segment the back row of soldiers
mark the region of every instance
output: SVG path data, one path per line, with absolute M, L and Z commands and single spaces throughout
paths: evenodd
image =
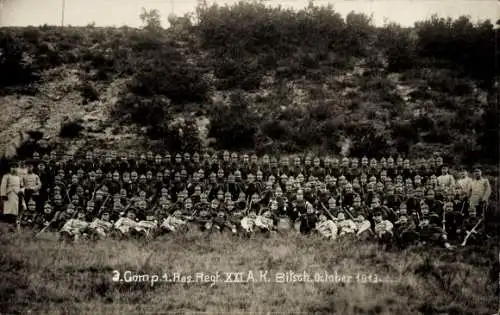
M 246 234 L 251 233 L 256 229 L 267 232 L 287 230 L 293 228 L 307 234 L 315 231 L 327 238 L 354 236 L 365 238 L 374 236 L 387 242 L 395 240 L 402 245 L 417 242 L 435 242 L 450 248 L 450 241 L 468 238 L 471 234 L 467 232 L 478 226 L 491 192 L 488 181 L 482 177 L 479 169 L 475 170 L 474 178 L 470 178 L 463 171 L 456 181 L 438 155 L 424 162 L 389 158 L 378 161 L 363 157 L 360 164 L 358 159 L 306 157 L 303 162 L 300 157 L 292 158 L 261 157 L 223 153 L 221 158 L 215 155 L 193 153 L 154 155 L 151 151 L 136 158 L 133 154 L 107 153 L 103 159 L 88 151 L 81 159 L 67 153 L 61 160 L 54 152 L 41 156 L 35 152 L 26 169 L 13 167 L 12 175 L 18 171 L 21 178 L 23 195 L 19 208 L 23 209 L 19 224 L 46 229 L 63 230 L 65 234 L 76 236 L 90 230 L 103 237 L 114 230 L 122 234 L 135 233 L 151 235 L 160 232 L 173 232 L 194 224 L 205 230 L 229 231 Z M 7 204 L 6 184 L 3 179 L 1 195 Z

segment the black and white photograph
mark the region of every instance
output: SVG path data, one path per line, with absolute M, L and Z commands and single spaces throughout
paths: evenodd
M 499 181 L 500 1 L 490 0 L 0 0 L 0 314 L 224 314 L 238 315 L 307 314 L 330 315 L 500 315 L 500 192 Z

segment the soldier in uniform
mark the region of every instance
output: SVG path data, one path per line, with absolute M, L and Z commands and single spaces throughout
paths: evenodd
M 369 172 L 367 174 L 371 176 L 378 176 L 380 172 L 379 167 L 379 166 L 376 159 L 374 158 L 373 157 L 370 161 L 370 165 Z
M 345 190 L 342 197 L 342 201 L 341 203 L 343 207 L 347 207 L 349 208 L 353 206 L 354 198 L 356 194 L 355 193 L 353 190 L 352 184 L 348 183 L 345 186 Z
M 35 201 L 32 199 L 30 199 L 27 204 L 27 209 L 21 213 L 20 218 L 20 226 L 23 228 L 34 228 L 37 221 L 37 217 L 38 217 L 36 205 Z
M 29 163 L 27 169 L 27 174 L 24 176 L 23 181 L 25 190 L 24 193 L 25 202 L 27 203 L 32 199 L 38 202 L 38 198 L 41 187 L 42 189 L 42 184 L 40 178 L 37 174 L 33 172 L 33 164 Z
M 111 232 L 113 228 L 113 221 L 111 220 L 110 213 L 108 212 L 103 212 L 99 218 L 95 218 L 89 226 L 89 234 L 91 234 L 93 239 L 105 239 Z
M 374 231 L 379 241 L 385 245 L 390 245 L 392 242 L 394 224 L 389 220 L 384 218 L 384 214 L 381 209 L 376 209 L 373 213 Z
M 418 235 L 416 231 L 416 219 L 414 215 L 408 214 L 405 203 L 401 203 L 398 213 L 398 218 L 394 224 L 395 235 L 397 244 L 400 249 L 404 249 L 406 247 L 415 243 L 418 239 Z
M 24 188 L 22 179 L 18 175 L 17 170 L 18 164 L 13 162 L 10 166 L 10 173 L 3 176 L 1 181 L 0 188 L 0 195 L 2 199 L 3 205 L 3 219 L 8 222 L 11 223 L 15 223 L 19 214 L 19 209 L 25 209 L 26 207 L 24 199 L 22 196 L 23 190 Z
M 469 191 L 467 192 L 469 197 L 469 213 L 470 215 L 479 217 L 483 215 L 488 202 L 491 195 L 491 187 L 488 179 L 482 176 L 482 172 L 480 168 L 476 167 L 474 170 L 474 176 L 470 183 Z
M 361 160 L 361 165 L 360 174 L 366 174 L 370 173 L 369 162 L 367 157 L 365 156 L 363 156 Z
M 81 237 L 87 235 L 84 233 L 90 224 L 86 221 L 85 212 L 78 212 L 76 218 L 70 219 L 65 223 L 60 232 L 60 235 L 63 240 L 71 240 L 78 241 Z
M 300 233 L 305 234 L 309 234 L 313 231 L 316 226 L 318 219 L 316 215 L 316 212 L 312 204 L 308 202 L 306 202 L 306 211 L 305 213 L 301 213 L 299 218 L 300 220 Z
M 331 175 L 336 178 L 338 178 L 342 175 L 341 172 L 339 164 L 339 160 L 337 158 L 333 158 L 332 160 L 331 171 Z
M 317 157 L 315 157 L 313 161 L 313 165 L 311 169 L 309 170 L 309 174 L 313 175 L 315 177 L 319 178 L 323 178 L 325 175 L 325 170 L 321 167 L 320 163 L 320 159 Z
M 317 223 L 315 229 L 323 238 L 331 240 L 335 240 L 337 237 L 338 229 L 335 223 L 331 220 L 327 219 L 327 217 L 323 214 L 321 214 Z
M 338 229 L 338 236 L 342 238 L 355 236 L 355 234 L 357 230 L 357 226 L 355 222 L 351 219 L 346 217 L 344 212 L 339 212 L 337 216 L 337 222 L 336 222 Z
M 360 176 L 361 175 L 361 171 L 359 167 L 358 160 L 357 158 L 352 158 L 351 161 L 351 166 L 349 171 L 350 177 L 351 175 L 351 180 Z
M 450 248 L 450 244 L 447 242 L 447 238 L 445 232 L 442 228 L 442 219 L 437 212 L 431 212 L 428 205 L 422 200 L 420 207 L 421 214 L 417 229 L 420 237 L 420 241 L 424 244 L 434 244 L 442 246 L 443 245 L 448 248 Z
M 438 186 L 442 187 L 443 188 L 447 188 L 454 187 L 455 185 L 455 181 L 454 177 L 450 174 L 449 175 L 449 170 L 447 166 L 442 166 L 441 170 L 441 174 L 437 179 Z

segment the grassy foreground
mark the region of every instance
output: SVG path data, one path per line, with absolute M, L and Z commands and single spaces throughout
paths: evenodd
M 410 248 L 402 252 L 384 251 L 374 243 L 329 242 L 293 234 L 286 236 L 275 235 L 268 239 L 258 236 L 245 240 L 227 235 L 213 235 L 209 237 L 193 232 L 186 235 L 169 236 L 149 242 L 108 240 L 95 243 L 62 244 L 56 241 L 55 235 L 47 234 L 35 241 L 29 233 L 6 233 L 4 228 L 0 237 L 0 308 L 3 314 L 181 314 L 373 314 L 494 314 L 499 305 L 492 283 L 488 284 L 491 267 L 499 254 L 496 246 L 462 249 L 452 253 L 439 249 Z M 150 276 L 168 273 L 170 278 L 177 272 L 182 276 L 192 276 L 195 281 L 200 271 L 209 276 L 219 273 L 220 277 L 216 283 L 198 281 L 190 283 L 159 281 L 153 285 L 149 282 L 113 282 L 114 269 L 123 275 L 125 271 Z M 253 272 L 254 280 L 244 283 L 225 283 L 225 272 L 242 272 L 243 280 L 248 280 L 249 272 Z M 291 282 L 299 279 L 289 273 L 309 274 L 312 282 Z M 330 282 L 314 282 L 315 274 L 330 275 Z M 295 279 L 281 281 L 280 272 Z M 268 271 L 267 278 L 259 276 L 261 271 Z

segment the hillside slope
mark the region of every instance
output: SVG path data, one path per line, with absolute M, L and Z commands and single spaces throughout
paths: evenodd
M 339 153 L 346 142 L 351 144 L 350 155 L 377 155 L 400 154 L 416 157 L 438 150 L 451 162 L 462 163 L 485 162 L 495 164 L 498 160 L 498 115 L 496 93 L 498 70 L 494 66 L 499 57 L 494 50 L 498 32 L 489 21 L 473 25 L 466 17 L 454 21 L 434 18 L 407 29 L 392 24 L 376 29 L 366 16 L 353 13 L 344 18 L 330 8 L 312 7 L 299 12 L 267 8 L 260 4 L 241 3 L 230 7 L 199 7 L 197 13 L 198 22 L 195 26 L 186 20 L 166 31 L 150 24 L 146 29 L 79 27 L 4 28 L 0 30 L 0 47 L 4 47 L 0 60 L 0 103 L 3 109 L 1 137 L 3 148 L 19 146 L 22 138 L 15 136 L 12 144 L 6 143 L 10 136 L 33 130 L 42 131 L 54 144 L 77 149 L 91 144 L 95 147 L 118 149 L 161 146 L 174 150 L 194 150 L 206 147 L 254 150 L 261 152 L 298 152 L 307 151 Z M 72 140 L 59 137 L 61 124 L 75 120 L 85 129 Z

